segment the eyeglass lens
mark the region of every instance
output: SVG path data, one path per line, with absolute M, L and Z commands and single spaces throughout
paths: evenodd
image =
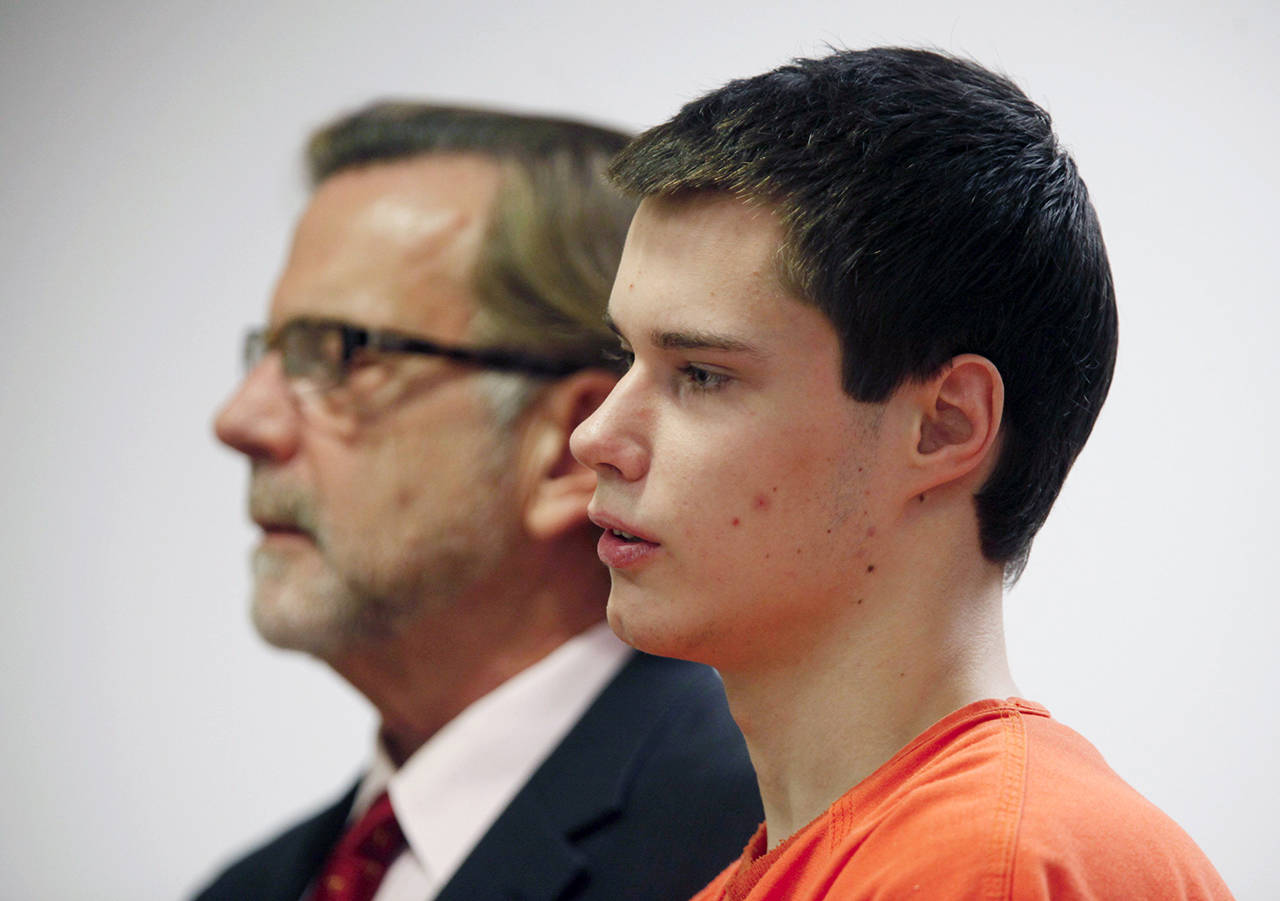
M 342 382 L 345 374 L 344 337 L 340 326 L 324 323 L 291 322 L 285 325 L 278 337 L 278 344 L 282 354 L 285 374 L 292 379 L 304 380 L 321 389 L 333 387 Z
M 280 350 L 284 373 L 292 380 L 306 382 L 319 389 L 334 387 L 343 381 L 346 358 L 341 327 L 335 324 L 298 321 L 290 321 L 273 334 L 269 334 L 263 329 L 251 329 L 245 336 L 243 359 L 246 372 L 255 368 L 269 350 Z

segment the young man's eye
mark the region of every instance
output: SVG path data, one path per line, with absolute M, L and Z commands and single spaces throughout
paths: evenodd
M 679 369 L 687 385 L 693 390 L 706 392 L 715 390 L 724 386 L 730 381 L 730 377 L 726 375 L 692 364 L 687 364 Z

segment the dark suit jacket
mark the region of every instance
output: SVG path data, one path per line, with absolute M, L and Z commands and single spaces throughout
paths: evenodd
M 519 899 L 523 901 L 685 901 L 738 855 L 762 818 L 757 786 L 740 733 L 728 713 L 720 680 L 713 671 L 700 665 L 635 654 L 502 813 L 439 895 L 440 901 Z M 341 832 L 356 790 L 352 789 L 338 802 L 235 863 L 198 896 L 196 901 L 297 901 Z

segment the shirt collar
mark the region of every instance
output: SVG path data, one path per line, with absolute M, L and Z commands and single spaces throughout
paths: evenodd
M 415 856 L 433 880 L 447 881 L 500 814 L 628 659 L 628 647 L 617 639 L 603 622 L 576 636 L 468 707 L 426 742 L 397 771 L 381 740 L 354 803 L 351 816 L 358 817 L 384 789 L 389 791 L 399 823 Z

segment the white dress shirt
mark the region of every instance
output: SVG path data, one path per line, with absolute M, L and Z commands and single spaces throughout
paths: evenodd
M 379 741 L 371 766 L 358 789 L 349 822 L 357 820 L 383 790 L 387 790 L 408 846 L 392 864 L 373 901 L 417 901 L 435 897 L 538 767 L 555 748 L 626 661 L 629 649 L 602 623 L 578 635 L 465 709 L 411 756 L 398 771 Z

